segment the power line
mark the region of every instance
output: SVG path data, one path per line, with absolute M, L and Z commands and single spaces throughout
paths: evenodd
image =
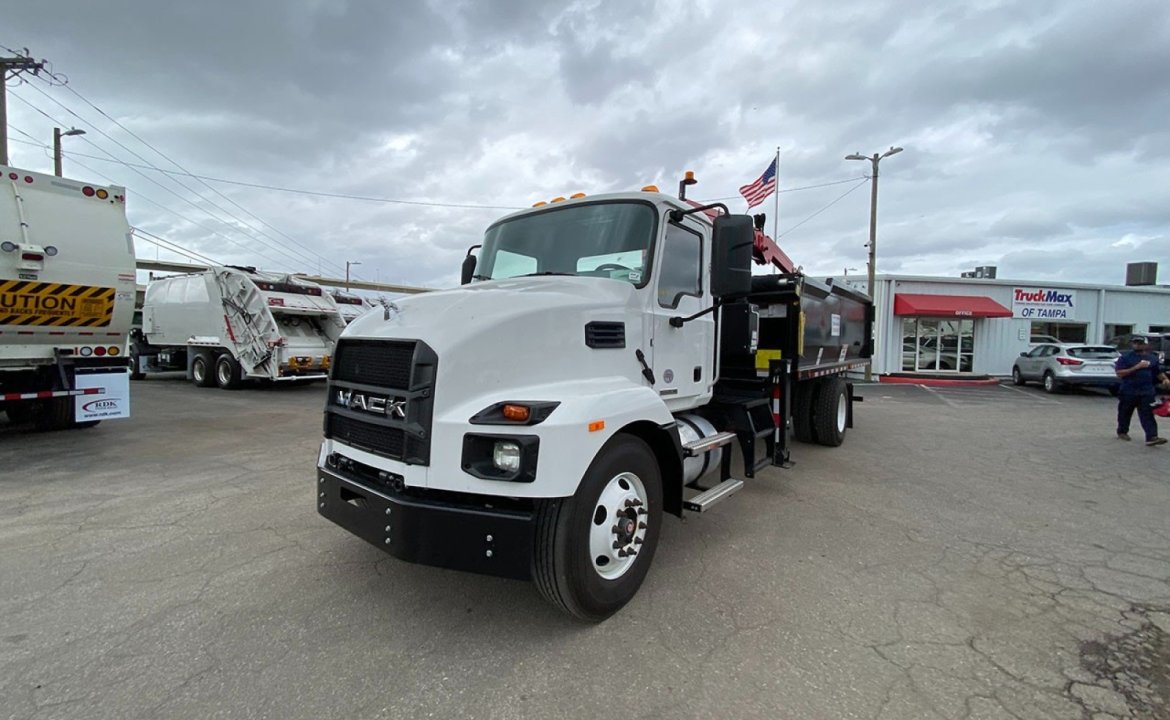
M 178 193 L 136 169 L 129 168 L 134 172 L 148 181 L 193 207 L 199 211 L 205 213 L 232 230 L 239 232 L 238 228 L 233 226 L 207 209 L 201 207 L 188 198 Z M 282 265 L 288 261 L 277 260 L 253 248 L 248 248 L 232 238 L 182 215 L 178 215 L 185 220 L 250 252 L 254 252 L 278 265 Z M 57 125 L 63 124 L 58 120 L 22 97 L 14 93 L 9 93 Z M 82 140 L 113 158 L 114 155 L 84 136 L 80 136 Z M 116 182 L 75 160 L 75 163 L 112 182 Z
M 777 239 L 784 236 L 808 222 L 821 214 L 833 206 L 853 192 L 868 183 L 871 178 L 865 177 L 862 181 L 848 190 L 826 205 L 810 215 L 795 225 L 778 234 Z
M 178 244 L 155 235 L 137 227 L 132 227 L 132 232 L 136 237 L 140 237 L 147 242 L 184 255 L 189 258 L 212 265 L 220 265 L 223 264 L 199 253 L 184 248 Z
M 844 184 L 859 180 L 868 179 L 868 176 L 858 176 L 834 181 L 811 185 L 789 188 L 780 189 L 776 191 L 779 194 L 816 189 Z M 725 197 L 712 199 L 708 202 L 715 202 L 719 201 L 741 199 L 743 195 L 736 195 Z
M 303 245 L 291 236 L 268 223 L 258 216 L 245 208 L 234 200 L 189 171 L 175 160 L 148 142 L 97 106 L 70 85 L 62 84 L 64 88 L 101 115 L 148 148 L 180 170 L 183 175 L 199 180 L 201 184 L 257 221 L 303 249 L 315 255 L 320 259 L 325 259 L 317 252 Z M 340 265 L 334 264 L 339 269 Z M 161 171 L 158 167 L 154 169 Z
M 319 262 L 326 259 L 318 253 L 314 253 L 315 257 L 310 257 L 282 247 L 276 239 L 251 225 L 246 221 L 183 183 L 171 178 L 172 181 L 204 202 L 251 231 L 271 240 L 277 244 L 265 242 L 259 238 L 252 238 L 273 249 L 301 262 Z M 92 128 L 119 147 L 146 163 L 151 169 L 160 170 L 144 157 L 117 140 L 91 122 L 88 121 L 73 110 L 35 86 L 30 85 L 31 88 L 59 106 L 79 120 Z M 61 124 L 22 96 L 12 93 L 15 97 L 55 122 Z M 205 208 L 198 208 L 228 227 L 232 227 L 230 223 L 216 216 Z M 82 137 L 83 140 L 113 158 L 114 155 L 97 145 L 92 140 Z M 146 176 L 136 170 L 139 175 Z M 238 232 L 238 228 L 233 228 Z

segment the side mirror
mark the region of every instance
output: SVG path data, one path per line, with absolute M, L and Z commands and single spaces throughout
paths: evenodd
M 1030 354 L 1029 353 L 1028 351 L 1024 351 L 1020 353 L 1020 357 L 1026 357 Z
M 483 247 L 481 245 L 473 245 L 468 249 L 467 254 L 462 263 L 461 272 L 461 284 L 465 285 L 470 283 L 474 276 L 477 263 L 477 258 L 472 253 L 475 249 Z
M 751 290 L 751 266 L 754 243 L 754 226 L 752 218 L 746 215 L 720 215 L 714 219 L 712 239 L 711 293 L 717 299 L 730 298 L 747 295 Z
M 461 284 L 465 285 L 470 283 L 475 272 L 477 261 L 476 256 L 468 254 L 463 260 L 461 270 Z

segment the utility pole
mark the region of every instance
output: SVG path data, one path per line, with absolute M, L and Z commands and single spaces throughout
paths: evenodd
M 30 71 L 35 75 L 43 69 L 43 62 L 35 61 L 27 56 L 5 57 L 0 58 L 0 100 L 0 164 L 5 165 L 9 164 L 8 148 L 6 91 L 8 77 L 17 77 L 23 72 Z
M 54 170 L 56 177 L 62 177 L 62 156 L 61 137 L 84 135 L 86 131 L 74 128 L 64 132 L 58 127 L 54 127 L 53 132 L 53 142 Z
M 346 267 L 345 290 L 348 292 L 350 288 L 350 267 L 362 264 L 360 261 L 346 261 Z
M 876 253 L 877 193 L 878 189 L 879 166 L 880 160 L 903 151 L 903 148 L 891 146 L 889 150 L 880 154 L 875 152 L 870 158 L 856 153 L 846 156 L 846 160 L 869 160 L 872 165 L 871 188 L 871 206 L 868 251 L 867 284 L 867 292 L 873 300 L 875 292 Z M 872 380 L 872 365 L 866 365 L 865 380 L 868 382 Z

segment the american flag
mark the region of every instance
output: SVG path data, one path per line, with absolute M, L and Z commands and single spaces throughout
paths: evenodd
M 747 202 L 749 210 L 760 203 L 776 190 L 776 180 L 777 162 L 774 158 L 765 171 L 757 180 L 750 184 L 741 187 L 740 192 Z

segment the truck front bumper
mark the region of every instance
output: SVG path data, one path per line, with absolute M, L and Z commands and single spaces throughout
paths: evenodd
M 318 467 L 317 506 L 322 516 L 395 557 L 410 562 L 470 572 L 524 580 L 531 579 L 531 561 L 535 524 L 532 510 L 491 508 L 482 503 L 463 502 L 457 497 L 427 497 L 381 485 L 376 489 L 324 467 Z

